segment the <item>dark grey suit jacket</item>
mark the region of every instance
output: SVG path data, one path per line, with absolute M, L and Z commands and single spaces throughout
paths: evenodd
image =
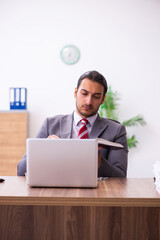
M 100 153 L 103 158 L 102 162 L 98 170 L 98 177 L 126 177 L 127 171 L 127 167 L 128 151 L 126 135 L 126 130 L 124 126 L 117 122 L 106 118 L 102 118 L 98 116 L 94 123 L 91 131 L 88 137 L 91 139 L 97 138 L 97 137 L 109 140 L 114 142 L 121 143 L 124 147 L 124 149 L 115 150 L 111 149 L 100 149 Z M 61 138 L 71 138 L 72 129 L 73 121 L 73 114 L 68 115 L 60 115 L 53 117 L 48 118 L 45 120 L 36 137 L 39 138 L 46 138 L 50 135 L 56 135 Z M 26 171 L 26 153 L 20 161 L 17 168 L 17 176 L 24 176 Z

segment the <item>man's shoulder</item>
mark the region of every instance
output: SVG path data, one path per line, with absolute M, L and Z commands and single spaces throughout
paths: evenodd
M 123 124 L 116 120 L 108 118 L 100 118 L 103 123 L 103 125 L 106 125 L 104 126 L 109 127 L 109 129 L 115 130 L 120 129 L 125 129 L 125 126 Z
M 113 119 L 109 119 L 108 117 L 108 121 L 120 124 L 122 124 L 118 121 Z
M 56 122 L 54 121 L 60 121 L 66 119 L 66 120 L 72 118 L 72 114 L 68 114 L 64 115 L 57 115 L 49 117 L 46 119 L 50 122 L 54 122 L 52 121 Z
M 100 117 L 101 121 L 102 121 L 107 124 L 115 124 L 118 125 L 116 124 L 120 125 L 122 124 L 118 121 L 113 119 L 108 118 Z
M 104 127 L 107 131 L 106 131 L 108 135 L 108 132 L 112 133 L 113 135 L 117 135 L 117 132 L 120 132 L 126 134 L 126 130 L 125 126 L 118 121 L 113 119 L 105 118 L 100 118 L 100 121 L 102 121 L 102 123 L 99 122 L 100 125 Z

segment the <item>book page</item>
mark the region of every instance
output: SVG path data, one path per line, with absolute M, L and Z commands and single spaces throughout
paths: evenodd
M 119 143 L 109 141 L 105 139 L 99 138 L 97 138 L 98 144 L 99 145 L 103 147 L 107 147 L 119 149 L 123 149 L 124 148 L 123 145 L 122 145 Z

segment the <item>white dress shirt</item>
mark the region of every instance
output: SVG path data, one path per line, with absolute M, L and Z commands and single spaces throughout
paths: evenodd
M 77 139 L 78 138 L 78 134 L 81 124 L 81 119 L 83 119 L 75 110 L 74 112 L 74 116 L 72 130 L 71 138 Z M 95 115 L 88 118 L 87 117 L 88 123 L 86 125 L 88 131 L 88 135 L 89 135 L 95 121 L 98 115 L 97 112 Z

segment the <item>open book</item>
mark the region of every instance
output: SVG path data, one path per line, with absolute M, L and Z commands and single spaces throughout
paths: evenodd
M 106 148 L 119 149 L 123 149 L 124 148 L 123 145 L 122 145 L 119 143 L 109 141 L 105 139 L 99 138 L 97 138 L 98 144 L 98 145 L 103 147 Z

